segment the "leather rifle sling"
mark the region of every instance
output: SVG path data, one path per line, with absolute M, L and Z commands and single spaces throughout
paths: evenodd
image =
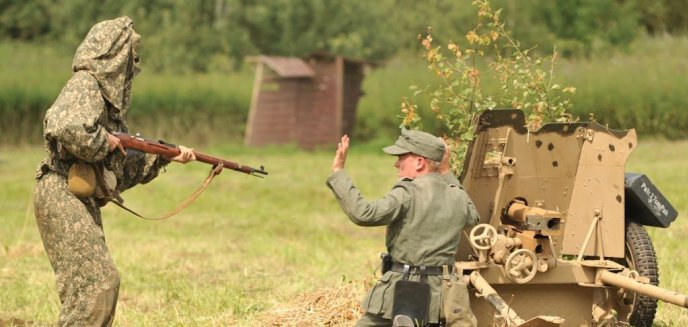
M 94 163 L 94 168 L 96 172 L 97 183 L 101 190 L 106 196 L 106 200 L 113 203 L 123 209 L 143 219 L 150 220 L 163 220 L 171 217 L 179 213 L 197 199 L 209 185 L 216 175 L 218 175 L 222 170 L 223 166 L 220 164 L 212 167 L 209 174 L 198 189 L 193 192 L 188 198 L 183 201 L 173 210 L 157 218 L 152 218 L 146 217 L 127 207 L 123 204 L 123 200 L 116 194 L 113 195 L 107 187 L 104 180 L 103 173 L 100 166 Z

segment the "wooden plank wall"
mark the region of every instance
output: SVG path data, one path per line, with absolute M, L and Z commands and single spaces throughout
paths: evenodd
M 264 72 L 260 89 L 256 95 L 249 119 L 251 126 L 247 126 L 246 145 L 258 146 L 270 144 L 285 144 L 294 143 L 305 149 L 313 149 L 320 146 L 334 146 L 344 133 L 351 133 L 355 120 L 355 109 L 361 94 L 360 88 L 363 77 L 363 72 L 361 64 L 352 64 L 341 59 L 328 62 L 314 61 L 309 62 L 317 75 L 313 78 L 280 78 L 273 73 Z M 338 77 L 337 72 L 344 72 L 342 76 Z M 270 70 L 265 66 L 265 71 Z

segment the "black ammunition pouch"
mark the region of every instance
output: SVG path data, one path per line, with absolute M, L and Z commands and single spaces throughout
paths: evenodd
M 404 315 L 409 317 L 418 326 L 423 326 L 428 323 L 431 295 L 431 291 L 430 286 L 427 282 L 427 276 L 424 271 L 420 275 L 420 281 L 409 281 L 410 265 L 404 265 L 403 279 L 396 282 L 394 286 L 394 294 L 392 310 L 392 317 L 399 315 Z

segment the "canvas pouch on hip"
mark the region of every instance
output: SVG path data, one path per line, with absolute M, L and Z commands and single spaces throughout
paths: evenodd
M 116 188 L 117 184 L 116 178 L 113 172 L 107 169 L 99 167 L 94 167 L 94 165 L 80 160 L 71 165 L 68 174 L 68 190 L 78 197 L 88 197 L 95 194 L 95 198 L 109 198 Z M 99 185 L 99 179 L 101 183 L 105 185 Z
M 448 267 L 444 266 L 442 286 L 442 311 L 446 320 L 445 327 L 470 327 L 477 326 L 477 320 L 470 307 L 468 290 L 467 289 L 467 282 L 462 281 L 448 271 Z
M 88 197 L 92 195 L 96 188 L 96 178 L 94 168 L 89 164 L 82 161 L 77 161 L 71 165 L 68 174 L 68 190 L 78 197 Z

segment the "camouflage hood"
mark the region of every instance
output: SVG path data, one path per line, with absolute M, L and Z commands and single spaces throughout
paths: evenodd
M 95 77 L 100 87 L 103 97 L 124 115 L 130 104 L 132 80 L 138 68 L 134 59 L 138 62 L 136 51 L 140 37 L 133 31 L 133 21 L 127 16 L 101 22 L 93 26 L 77 50 L 72 65 L 73 72 L 86 71 Z

